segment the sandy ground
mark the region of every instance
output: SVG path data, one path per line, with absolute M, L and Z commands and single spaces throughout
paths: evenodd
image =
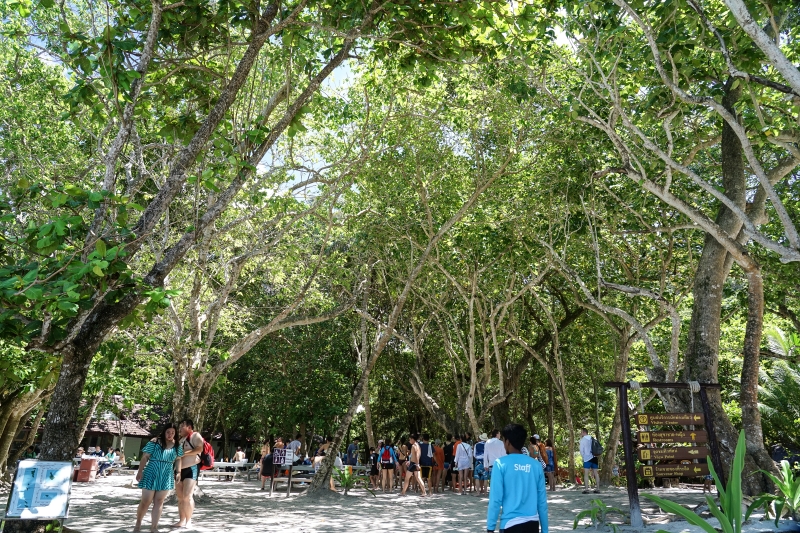
M 267 492 L 258 491 L 258 482 L 234 482 L 203 480 L 200 485 L 211 500 L 197 506 L 193 527 L 185 532 L 228 532 L 279 531 L 308 533 L 317 532 L 404 532 L 408 531 L 445 533 L 485 531 L 487 498 L 455 495 L 449 492 L 429 498 L 380 494 L 373 496 L 362 490 L 351 491 L 350 495 L 316 501 L 299 496 L 299 491 L 286 498 L 284 489 L 269 497 Z M 89 484 L 78 483 L 73 485 L 69 520 L 66 525 L 71 529 L 83 533 L 117 533 L 131 531 L 140 494 L 139 490 L 130 487 L 132 475 L 117 475 Z M 599 495 L 583 495 L 579 490 L 567 489 L 548 493 L 550 526 L 552 531 L 572 531 L 575 514 L 589 507 L 591 499 L 599 497 L 608 505 L 627 509 L 627 493 L 621 488 L 608 488 Z M 653 532 L 662 529 L 671 533 L 698 532 L 702 530 L 683 521 L 669 522 L 669 518 L 644 499 L 642 504 L 646 521 L 653 523 L 641 531 Z M 694 506 L 705 502 L 700 490 L 684 489 L 658 489 L 656 493 L 685 505 Z M 162 532 L 170 531 L 169 526 L 177 521 L 176 505 L 166 505 L 160 524 Z M 773 532 L 772 522 L 753 520 L 745 527 L 745 533 Z M 143 525 L 143 531 L 149 530 L 149 514 Z M 635 530 L 622 526 L 619 531 L 627 533 Z

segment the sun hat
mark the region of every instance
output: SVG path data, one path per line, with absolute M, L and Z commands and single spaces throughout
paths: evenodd
M 540 440 L 540 436 L 538 434 L 534 434 L 533 436 L 536 440 Z
M 486 433 L 482 433 L 479 437 L 480 440 L 483 441 L 487 441 L 488 439 L 488 435 Z

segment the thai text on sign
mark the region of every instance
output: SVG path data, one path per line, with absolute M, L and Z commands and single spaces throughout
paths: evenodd
M 709 474 L 709 469 L 707 464 L 672 464 L 670 465 L 660 465 L 644 466 L 640 467 L 639 472 L 644 477 L 691 477 L 704 476 Z
M 643 448 L 638 450 L 638 456 L 641 461 L 651 461 L 689 459 L 698 459 L 707 458 L 709 454 L 709 450 L 704 447 L 678 447 L 674 448 Z
M 642 413 L 635 416 L 636 424 L 641 425 L 704 425 L 704 415 L 699 413 Z
M 708 435 L 706 431 L 656 431 L 652 432 L 638 432 L 638 441 L 643 444 L 658 443 L 705 443 L 708 439 Z

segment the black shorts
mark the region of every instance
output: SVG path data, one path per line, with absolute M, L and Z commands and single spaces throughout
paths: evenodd
M 408 464 L 407 470 L 410 472 L 416 472 L 420 470 L 420 466 L 417 464 L 413 462 L 409 461 Z
M 518 524 L 511 527 L 501 530 L 501 533 L 540 533 L 540 525 L 539 521 L 529 521 L 521 524 Z
M 421 471 L 423 479 L 427 479 L 430 478 L 431 473 L 432 469 L 432 466 L 421 466 Z
M 193 465 L 193 466 L 181 469 L 180 473 L 180 477 L 181 481 L 188 479 L 196 480 L 198 479 L 199 465 Z
M 370 469 L 370 476 L 377 476 L 379 472 L 378 471 L 377 465 L 372 465 Z
M 380 465 L 382 470 L 394 470 L 395 468 L 395 464 L 390 462 L 391 463 L 383 463 L 383 461 Z

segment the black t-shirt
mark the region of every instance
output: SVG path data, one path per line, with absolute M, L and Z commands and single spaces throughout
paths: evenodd
M 445 462 L 451 463 L 454 459 L 454 452 L 453 454 L 454 447 L 454 443 L 448 443 L 443 448 L 444 452 Z
M 431 448 L 431 444 L 423 442 L 419 444 L 420 448 L 420 466 L 432 466 L 433 462 L 433 451 Z

